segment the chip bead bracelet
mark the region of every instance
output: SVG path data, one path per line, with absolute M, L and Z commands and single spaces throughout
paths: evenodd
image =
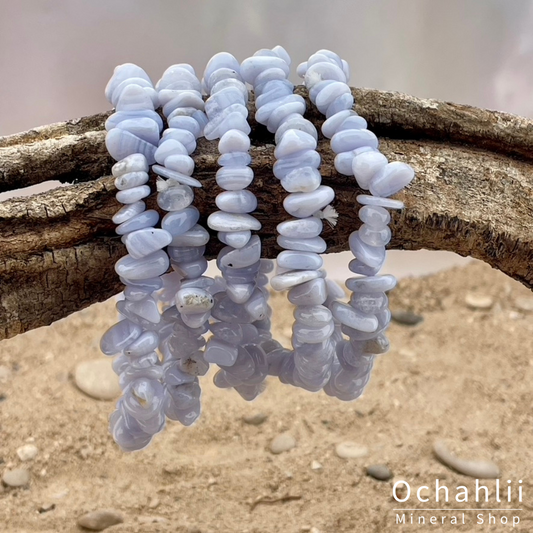
M 250 166 L 251 160 L 247 103 L 248 99 L 248 90 L 242 78 L 240 65 L 233 55 L 224 52 L 215 55 L 208 63 L 205 69 L 202 84 L 208 98 L 205 105 L 208 122 L 203 132 L 207 140 L 219 139 L 218 147 L 220 154 L 218 162 L 221 167 L 216 174 L 217 184 L 224 190 L 216 197 L 216 204 L 219 210 L 209 215 L 207 223 L 211 229 L 217 231 L 219 240 L 226 245 L 218 254 L 217 263 L 226 285 L 214 295 L 215 301 L 211 316 L 219 322 L 211 324 L 212 338 L 208 341 L 205 351 L 205 360 L 221 367 L 214 379 L 215 385 L 223 388 L 234 387 L 243 398 L 250 400 L 256 397 L 263 389 L 263 383 L 268 374 L 267 356 L 265 349 L 273 345 L 270 333 L 270 309 L 267 303 L 268 294 L 266 287 L 268 279 L 264 274 L 271 269 L 270 262 L 261 260 L 261 244 L 259 236 L 251 234 L 261 228 L 260 222 L 250 214 L 257 208 L 257 200 L 254 194 L 246 189 L 253 182 L 253 171 Z
M 118 301 L 116 307 L 123 319 L 103 334 L 100 345 L 103 353 L 107 355 L 122 354 L 113 361 L 113 368 L 118 375 L 123 394 L 110 418 L 110 429 L 114 439 L 124 450 L 136 450 L 147 446 L 155 434 L 165 427 L 164 403 L 165 389 L 162 381 L 163 369 L 156 351 L 159 344 L 158 330 L 162 324 L 162 317 L 152 293 L 162 287 L 161 275 L 169 268 L 168 256 L 163 249 L 172 239 L 166 230 L 154 228 L 160 218 L 156 211 L 146 209 L 143 199 L 150 194 L 148 170 L 150 164 L 154 163 L 162 122 L 155 110 L 159 104 L 158 96 L 147 74 L 137 65 L 125 64 L 117 67 L 106 89 L 106 96 L 115 107 L 115 113 L 106 121 L 106 145 L 112 157 L 118 161 L 112 169 L 118 191 L 117 200 L 125 205 L 112 218 L 117 225 L 116 229 L 128 251 L 128 255 L 116 262 L 115 269 L 124 285 L 124 300 Z
M 371 195 L 361 195 L 356 198 L 363 206 L 358 213 L 363 225 L 349 236 L 350 249 L 356 258 L 348 265 L 351 271 L 364 277 L 348 278 L 345 286 L 352 292 L 349 304 L 336 301 L 330 302 L 329 307 L 336 321 L 341 324 L 341 330 L 351 340 L 338 342 L 336 348 L 337 355 L 330 380 L 324 389 L 327 394 L 343 400 L 353 400 L 360 396 L 369 380 L 375 355 L 384 353 L 388 350 L 389 342 L 384 333 L 390 323 L 390 314 L 386 292 L 396 285 L 395 277 L 389 275 L 377 276 L 385 260 L 385 248 L 392 236 L 388 225 L 390 218 L 387 208 L 402 209 L 403 203 L 388 198 L 410 183 L 414 176 L 412 168 L 401 162 L 388 163 L 386 157 L 378 151 L 378 141 L 376 136 L 366 128 L 367 122 L 353 110 L 354 100 L 348 83 L 349 71 L 348 64 L 336 54 L 327 50 L 320 50 L 298 67 L 298 74 L 303 77 L 311 102 L 327 117 L 322 126 L 322 134 L 330 140 L 331 148 L 336 153 L 335 166 L 338 172 L 355 178 L 362 189 L 370 190 Z

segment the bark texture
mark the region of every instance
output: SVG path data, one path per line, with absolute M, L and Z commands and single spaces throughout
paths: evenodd
M 533 287 L 533 240 L 531 233 L 533 218 L 533 121 L 511 115 L 454 104 L 371 90 L 353 89 L 358 112 L 368 120 L 370 128 L 382 137 L 380 148 L 389 159 L 404 161 L 412 165 L 416 172 L 416 180 L 398 197 L 405 202 L 406 210 L 392 213 L 393 248 L 447 250 L 481 259 L 529 287 Z M 113 162 L 106 152 L 104 124 L 110 112 L 43 127 L 0 139 L 0 192 L 53 180 L 72 184 L 27 198 L 16 198 L 0 203 L 0 340 L 52 322 L 119 292 L 121 287 L 113 268 L 114 262 L 126 252 L 115 233 L 111 217 L 118 208 L 113 180 L 109 175 Z M 271 172 L 273 161 L 273 135 L 252 121 L 252 154 L 255 177 L 252 189 L 260 198 L 256 217 L 264 224 L 261 232 L 266 257 L 275 257 L 277 251 L 275 225 L 287 217 L 282 208 L 283 190 Z M 349 233 L 358 227 L 356 196 L 361 193 L 353 179 L 340 175 L 335 170 L 328 140 L 320 140 L 318 149 L 323 159 L 321 170 L 324 182 L 336 190 L 335 206 L 340 214 L 338 227 L 324 231 L 329 253 L 346 250 Z M 214 179 L 218 158 L 216 142 L 200 140 L 195 154 L 196 168 L 195 175 L 204 185 L 197 193 L 195 203 L 203 214 L 215 209 L 214 199 L 219 190 Z M 322 120 L 309 105 L 308 118 L 320 127 Z M 220 247 L 214 238 L 207 250 L 213 258 Z M 297 88 L 301 95 L 306 96 L 305 88 Z M 148 202 L 153 207 L 156 201 L 152 196 Z

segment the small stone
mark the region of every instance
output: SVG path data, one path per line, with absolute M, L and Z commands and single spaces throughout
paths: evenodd
M 38 448 L 32 444 L 28 444 L 23 446 L 22 446 L 17 449 L 17 454 L 21 461 L 28 461 L 33 459 L 37 456 L 38 452 Z
M 150 499 L 147 506 L 151 509 L 155 509 L 159 506 L 161 502 L 160 502 L 159 498 L 155 497 L 150 498 Z
M 515 299 L 515 305 L 519 310 L 527 312 L 533 312 L 533 297 L 519 297 Z M 1 379 L 1 369 L 0 371 L 0 381 Z
M 30 473 L 28 470 L 20 468 L 21 469 L 6 470 L 3 475 L 2 480 L 5 485 L 9 487 L 24 487 L 29 485 L 30 479 Z
M 77 365 L 74 374 L 75 383 L 81 391 L 93 398 L 100 400 L 112 400 L 120 396 L 121 392 L 118 377 L 114 372 L 112 366 L 112 359 L 104 358 L 81 362 Z
M 423 317 L 411 311 L 407 310 L 398 310 L 394 311 L 391 311 L 391 316 L 392 320 L 400 324 L 405 325 L 413 326 L 418 324 L 423 321 Z
M 356 443 L 347 441 L 337 444 L 335 449 L 337 456 L 346 459 L 353 459 L 363 457 L 368 455 L 369 451 L 365 446 L 360 445 Z
M 53 503 L 52 503 L 49 502 L 42 505 L 38 508 L 38 512 L 42 514 L 53 510 L 55 509 L 56 505 Z
M 388 481 L 393 477 L 393 473 L 390 470 L 386 465 L 372 465 L 366 468 L 366 473 L 375 479 L 383 481 Z
M 0 365 L 0 383 L 6 383 L 10 380 L 12 376 L 12 372 L 10 368 L 4 365 Z
M 101 531 L 111 526 L 122 523 L 124 520 L 122 515 L 116 511 L 112 510 L 96 510 L 83 515 L 77 519 L 77 525 L 84 528 L 94 531 Z
M 258 426 L 262 424 L 267 420 L 268 416 L 267 414 L 259 412 L 260 413 L 256 413 L 249 415 L 244 415 L 242 418 L 243 422 L 250 425 Z
M 311 469 L 315 471 L 319 471 L 323 469 L 323 465 L 319 462 L 315 460 L 313 460 L 311 464 Z
M 310 533 L 321 533 L 319 529 L 315 527 L 313 527 L 310 529 Z
M 468 293 L 465 298 L 465 302 L 468 307 L 472 309 L 486 310 L 491 308 L 494 302 L 491 296 L 480 294 Z
M 453 454 L 442 440 L 438 440 L 434 443 L 433 450 L 436 456 L 443 464 L 464 475 L 479 479 L 495 479 L 500 477 L 501 473 L 500 468 L 493 461 L 464 459 Z
M 287 433 L 282 433 L 273 439 L 270 445 L 270 451 L 274 454 L 279 454 L 288 451 L 292 449 L 296 446 L 296 440 L 291 434 Z

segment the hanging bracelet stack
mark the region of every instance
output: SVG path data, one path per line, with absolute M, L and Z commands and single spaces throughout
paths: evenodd
M 335 169 L 341 174 L 354 177 L 359 187 L 371 193 L 358 196 L 360 227 L 349 236 L 349 246 L 354 256 L 348 267 L 356 276 L 345 281 L 351 300 L 343 303 L 344 291 L 326 276 L 321 255 L 328 248 L 321 235 L 325 222 L 335 227 L 334 190 L 322 182 L 317 127 L 304 117 L 306 103 L 289 80 L 291 59 L 282 46 L 261 50 L 240 64 L 232 54 L 219 53 L 208 62 L 201 83 L 190 64 L 177 64 L 167 69 L 155 87 L 142 69 L 130 63 L 117 67 L 105 91 L 116 112 L 106 121 L 106 147 L 117 162 L 113 168 L 118 201 L 125 205 L 112 218 L 129 254 L 117 262 L 116 270 L 125 286 L 123 299 L 116 303 L 122 319 L 103 335 L 100 348 L 107 355 L 118 355 L 113 364 L 124 393 L 109 421 L 113 438 L 126 452 L 143 448 L 165 427 L 166 417 L 188 426 L 200 416 L 200 378 L 215 363 L 214 385 L 234 389 L 247 401 L 264 391 L 266 376 L 277 376 L 284 383 L 349 401 L 359 397 L 368 383 L 376 355 L 385 353 L 390 347 L 385 332 L 391 319 L 386 292 L 396 285 L 394 276 L 379 274 L 391 236 L 389 209 L 403 209 L 402 202 L 390 198 L 414 179 L 414 169 L 401 162 L 387 162 L 365 120 L 354 111 L 348 64 L 332 51 L 320 50 L 296 68 L 307 87 L 310 101 L 325 117 L 321 130 L 335 154 Z M 262 201 L 248 187 L 253 184 L 247 83 L 255 91 L 255 120 L 273 134 L 275 146 L 272 176 L 288 193 L 282 204 L 289 217 L 277 225 L 279 252 L 270 285 L 276 291 L 288 290 L 288 299 L 295 307 L 290 350 L 272 338 L 267 274 L 273 270 L 272 262 L 261 257 L 260 222 L 252 215 Z M 194 190 L 203 184 L 193 177 L 196 142 L 200 136 L 218 141 L 217 210 L 207 217 L 207 224 L 224 246 L 216 259 L 222 277 L 207 278 L 204 253 L 211 234 L 199 223 L 201 214 L 194 205 Z M 157 203 L 164 214 L 158 229 L 159 212 L 146 208 L 150 167 L 156 175 Z M 164 129 L 159 106 L 169 128 Z

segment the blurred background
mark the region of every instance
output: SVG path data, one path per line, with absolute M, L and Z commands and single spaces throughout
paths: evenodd
M 188 62 L 201 74 L 207 61 L 214 53 L 225 50 L 242 60 L 260 48 L 281 44 L 289 51 L 295 66 L 321 47 L 332 49 L 348 61 L 352 70 L 351 85 L 388 90 L 533 116 L 533 1 L 525 0 L 449 0 L 442 2 L 423 0 L 331 0 L 327 3 L 315 0 L 257 0 L 245 2 L 236 0 L 112 0 L 21 0 L 14 2 L 0 0 L 0 135 L 7 135 L 41 125 L 96 113 L 110 108 L 104 97 L 104 88 L 116 64 L 135 62 L 147 71 L 155 82 L 166 68 L 173 63 Z M 392 252 L 384 270 L 401 276 L 432 272 L 463 261 L 450 252 Z M 333 277 L 341 278 L 347 275 L 348 256 L 332 255 L 327 258 Z M 21 194 L 36 193 L 33 188 Z

